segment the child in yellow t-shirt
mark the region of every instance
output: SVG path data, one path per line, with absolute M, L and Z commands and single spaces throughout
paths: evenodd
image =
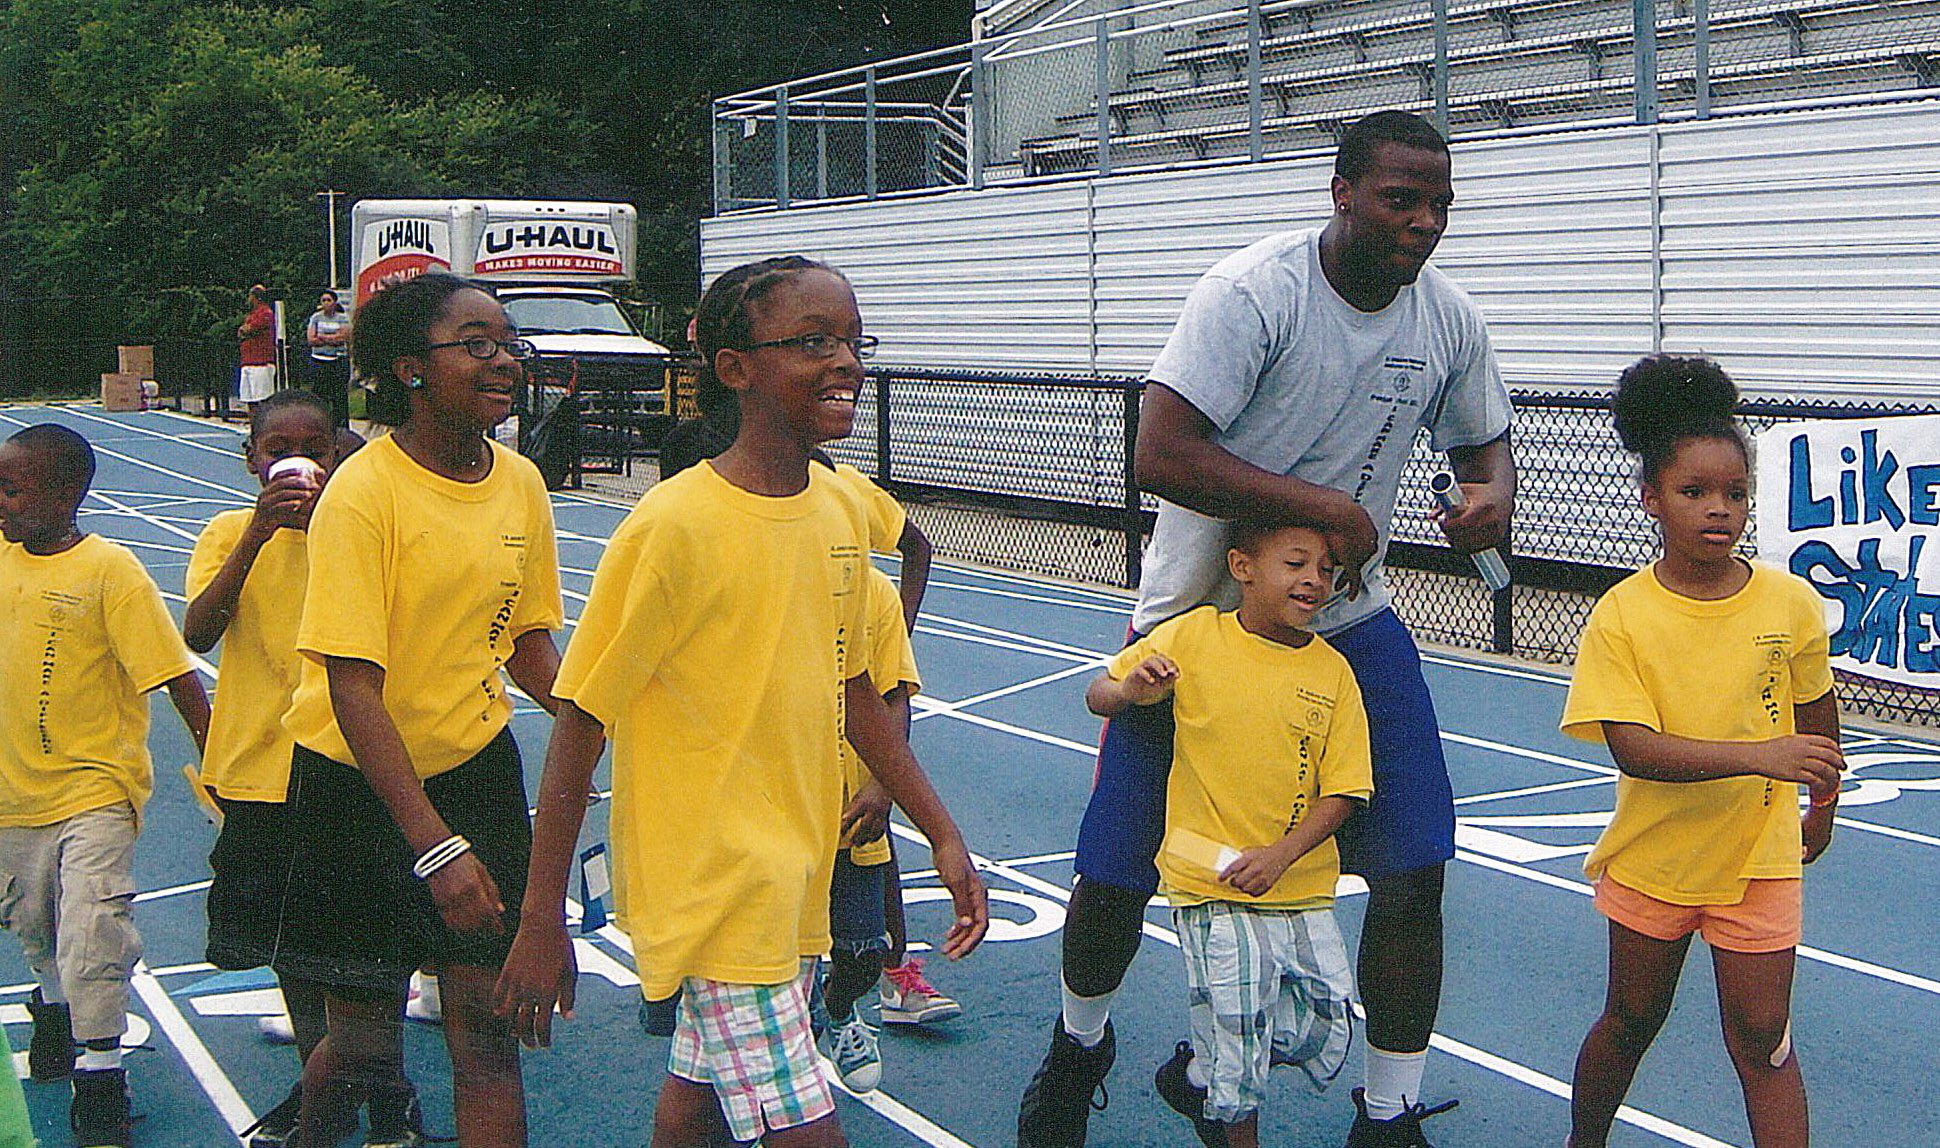
M 94 476 L 94 454 L 83 436 L 56 424 L 26 427 L 0 447 L 0 582 L 0 710 L 0 883 L 12 889 L 8 928 L 16 934 L 38 985 L 28 1006 L 35 1023 L 28 1064 L 35 1080 L 73 1080 L 72 1122 L 81 1144 L 127 1144 L 130 1111 L 120 1053 L 133 967 L 142 951 L 133 917 L 133 851 L 141 810 L 153 787 L 145 693 L 164 686 L 200 750 L 208 730 L 207 696 L 155 583 L 129 549 L 78 529 L 75 516 Z
M 563 920 L 566 882 L 589 779 L 609 728 L 614 736 L 612 839 L 620 924 L 631 933 L 645 998 L 682 994 L 668 1072 L 659 1091 L 655 1134 L 682 1143 L 761 1139 L 775 1148 L 842 1142 L 809 1027 L 807 989 L 814 958 L 829 948 L 829 889 L 842 809 L 837 740 L 846 735 L 874 776 L 926 834 L 958 914 L 942 948 L 954 957 L 976 946 L 988 924 L 982 889 L 957 830 L 894 725 L 856 647 L 862 633 L 867 533 L 862 506 L 826 468 L 809 464 L 816 445 L 849 432 L 867 350 L 852 290 L 842 276 L 812 260 L 790 257 L 736 267 L 712 284 L 699 306 L 698 337 L 709 368 L 742 397 L 738 437 L 721 456 L 653 487 L 614 533 L 554 686 L 561 703 L 546 761 L 522 924 L 500 983 L 499 1003 L 530 1042 L 547 1042 L 553 1005 L 572 1005 L 571 951 Z
M 890 941 L 884 888 L 895 874 L 887 822 L 892 802 L 846 742 L 838 744 L 843 770 L 841 842 L 847 847 L 838 851 L 830 891 L 831 960 L 823 991 L 828 1009 L 827 1052 L 846 1088 L 858 1092 L 873 1091 L 881 1082 L 881 1060 L 877 1034 L 856 1009 L 859 999 L 881 978 Z M 876 691 L 881 693 L 895 723 L 908 736 L 910 699 L 921 686 L 914 653 L 895 583 L 871 565 L 865 575 L 866 610 L 860 648 Z
M 222 642 L 221 672 L 199 781 L 210 790 L 224 817 L 210 860 L 213 880 L 206 897 L 207 960 L 222 969 L 249 969 L 269 964 L 276 954 L 283 883 L 291 849 L 287 799 L 293 742 L 282 723 L 300 676 L 302 658 L 295 647 L 308 573 L 308 524 L 323 483 L 359 437 L 347 430 L 333 433 L 330 405 L 309 390 L 284 390 L 253 406 L 243 461 L 263 486 L 254 506 L 214 516 L 198 538 L 188 565 L 183 633 L 191 650 L 206 653 Z M 325 1035 L 325 987 L 292 974 L 278 974 L 288 1016 L 263 1017 L 265 1032 L 295 1044 L 301 1064 Z M 369 1099 L 380 1141 L 416 1097 L 398 1059 L 388 1081 L 374 1082 Z M 260 1118 L 250 1144 L 283 1144 L 294 1136 L 302 1098 L 300 1078 L 284 1100 Z
M 937 990 L 926 978 L 923 959 L 908 957 L 906 920 L 893 838 L 882 838 L 891 863 L 883 882 L 883 910 L 890 942 L 881 959 L 880 1018 L 885 1025 L 922 1025 L 953 1019 L 963 1012 L 958 1002 Z M 898 590 L 905 627 L 913 630 L 927 585 L 933 548 L 924 532 L 910 519 L 897 499 L 850 464 L 835 462 L 818 450 L 810 458 L 828 467 L 859 496 L 867 512 L 870 550 L 882 553 L 895 552 L 900 560 Z M 663 481 L 705 459 L 715 457 L 731 444 L 739 424 L 739 399 L 708 372 L 702 372 L 697 397 L 703 414 L 670 430 L 660 449 L 660 477 Z M 641 1014 L 649 1035 L 666 1036 L 672 1033 L 676 1002 L 672 999 L 647 1003 Z
M 1324 536 L 1307 527 L 1242 524 L 1235 528 L 1228 564 L 1242 594 L 1236 613 L 1204 606 L 1169 620 L 1119 653 L 1086 691 L 1087 707 L 1105 718 L 1172 698 L 1176 729 L 1159 866 L 1163 890 L 1171 902 L 1192 993 L 1190 1042 L 1181 1042 L 1154 1080 L 1162 1099 L 1191 1120 L 1204 1143 L 1247 1148 L 1258 1143 L 1257 1119 L 1272 1064 L 1297 1064 L 1320 1090 L 1338 1074 L 1351 1041 L 1351 977 L 1347 954 L 1330 909 L 1341 867 L 1332 834 L 1373 791 L 1368 728 L 1358 686 L 1347 660 L 1306 628 L 1332 587 L 1334 568 Z
M 1596 604 L 1585 632 L 1561 724 L 1567 734 L 1606 743 L 1619 769 L 1615 814 L 1585 863 L 1599 909 L 1609 919 L 1611 983 L 1605 1009 L 1583 1043 L 1576 1065 L 1571 1146 L 1601 1148 L 1639 1062 L 1670 1009 L 1692 932 L 1701 932 L 1712 949 L 1728 1050 L 1737 1069 L 1758 1148 L 1806 1144 L 1806 1097 L 1790 1037 L 1789 988 L 1801 924 L 1801 863 L 1817 859 L 1830 841 L 1842 760 L 1823 606 L 1810 584 L 1784 571 L 1747 562 L 1735 553 L 1751 503 L 1747 447 L 1735 423 L 1736 389 L 1715 362 L 1652 355 L 1623 372 L 1613 408 L 1623 446 L 1641 456 L 1643 507 L 1662 527 L 1663 555 L 1613 588 Z M 1799 785 L 1813 794 L 1801 821 Z

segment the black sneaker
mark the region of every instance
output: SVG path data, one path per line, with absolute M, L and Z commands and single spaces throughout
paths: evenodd
M 1226 1126 L 1205 1117 L 1203 1112 L 1208 1090 L 1190 1083 L 1187 1068 L 1194 1056 L 1193 1046 L 1187 1041 L 1179 1041 L 1173 1056 L 1158 1068 L 1154 1077 L 1154 1087 L 1163 1101 L 1174 1110 L 1191 1121 L 1197 1136 L 1205 1148 L 1229 1148 Z
M 71 1075 L 73 1096 L 70 1112 L 70 1123 L 78 1148 L 127 1148 L 131 1138 L 131 1099 L 127 1090 L 125 1069 L 116 1068 L 103 1070 L 74 1070 Z
M 302 1096 L 302 1087 L 300 1079 L 292 1088 L 287 1097 L 261 1116 L 255 1124 L 241 1132 L 246 1148 L 284 1148 L 293 1143 L 299 1119 Z
M 1366 1109 L 1364 1089 L 1356 1087 L 1351 1094 L 1357 1113 L 1344 1148 L 1434 1148 L 1425 1138 L 1420 1126 L 1423 1119 L 1448 1111 L 1458 1106 L 1458 1101 L 1450 1100 L 1431 1108 L 1416 1103 L 1407 1107 L 1401 1115 L 1388 1120 L 1377 1120 L 1370 1117 Z
M 422 1148 L 429 1140 L 423 1129 L 423 1120 L 418 1096 L 413 1088 L 375 1089 L 369 1097 L 367 1109 L 368 1133 L 365 1142 L 366 1148 Z
M 1115 1059 L 1115 1036 L 1109 1021 L 1099 1044 L 1086 1049 L 1065 1031 L 1060 1017 L 1055 1023 L 1051 1048 L 1023 1094 L 1018 1117 L 1017 1148 L 1082 1148 L 1085 1142 L 1089 1115 L 1093 1109 L 1104 1110 L 1110 1099 L 1102 1084 Z M 1094 1092 L 1102 1098 L 1094 1103 Z
M 44 1083 L 67 1079 L 73 1071 L 76 1049 L 72 1032 L 69 1006 L 63 1003 L 51 1004 L 44 1002 L 39 988 L 31 992 L 27 1006 L 34 1025 L 28 1055 L 31 1080 Z
M 247 1148 L 283 1148 L 295 1144 L 302 1099 L 302 1084 L 299 1078 L 285 1098 L 239 1134 Z M 358 1130 L 356 1109 L 352 1108 L 344 1115 L 342 1123 L 330 1140 L 334 1144 Z

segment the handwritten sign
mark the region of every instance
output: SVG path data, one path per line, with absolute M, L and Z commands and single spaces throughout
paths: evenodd
M 1834 667 L 1869 677 L 1940 690 L 1940 416 L 1907 416 L 1781 424 L 1757 436 L 1757 532 L 1760 558 L 1807 579 L 1825 600 Z

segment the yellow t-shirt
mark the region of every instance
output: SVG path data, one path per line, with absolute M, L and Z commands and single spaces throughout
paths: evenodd
M 1365 800 L 1373 793 L 1368 728 L 1359 687 L 1345 658 L 1318 636 L 1298 649 L 1252 634 L 1240 625 L 1236 614 L 1205 605 L 1166 621 L 1114 657 L 1107 673 L 1120 680 L 1151 654 L 1163 653 L 1179 667 L 1172 700 L 1176 729 L 1167 793 L 1166 834 L 1158 860 L 1164 891 L 1174 906 L 1223 901 L 1282 909 L 1307 909 L 1331 905 L 1340 871 L 1338 849 L 1331 836 L 1292 864 L 1264 897 L 1252 897 L 1218 880 L 1220 848 L 1236 852 L 1277 842 L 1321 796 L 1339 796 Z
M 191 657 L 153 579 L 127 548 L 92 534 L 59 555 L 38 556 L 15 544 L 0 544 L 0 827 L 38 827 L 127 800 L 139 811 L 154 787 L 148 743 L 149 709 L 144 694 L 193 669 Z
M 324 656 L 364 659 L 385 668 L 384 701 L 422 779 L 446 772 L 477 754 L 505 726 L 513 709 L 501 671 L 518 636 L 533 629 L 560 629 L 563 619 L 552 512 L 542 478 L 531 462 L 493 442 L 493 467 L 484 480 L 464 484 L 433 473 L 410 458 L 389 435 L 361 449 L 339 468 L 320 496 L 310 526 L 310 567 L 296 647 L 306 657 L 285 726 L 296 742 L 335 761 L 354 763 L 330 703 Z
M 1832 688 L 1823 605 L 1808 583 L 1776 568 L 1755 564 L 1746 586 L 1726 600 L 1699 601 L 1672 593 L 1646 567 L 1615 586 L 1596 604 L 1584 633 L 1561 724 L 1564 732 L 1589 741 L 1603 741 L 1603 722 L 1634 723 L 1668 735 L 1727 742 L 1763 741 L 1795 733 L 1793 705 L 1817 700 Z M 1797 878 L 1801 872 L 1801 830 L 1796 785 L 1753 776 L 1684 783 L 1646 780 L 1624 775 L 1618 779 L 1615 816 L 1584 863 L 1592 879 L 1606 873 L 1622 884 L 1672 904 L 1736 904 L 1751 878 Z
M 906 686 L 912 698 L 920 688 L 920 677 L 897 586 L 888 576 L 871 566 L 865 576 L 867 602 L 865 628 L 858 648 L 866 655 L 868 673 L 878 694 L 886 694 L 900 686 Z M 846 808 L 850 801 L 872 779 L 867 768 L 845 738 L 837 744 L 843 768 L 842 808 Z M 849 848 L 851 863 L 860 866 L 883 864 L 893 859 L 887 833 L 875 840 Z
M 833 468 L 835 475 L 843 481 L 861 501 L 867 514 L 868 543 L 871 551 L 887 553 L 896 550 L 906 524 L 906 513 L 899 502 L 856 468 L 846 463 L 836 463 Z
M 303 659 L 295 649 L 308 568 L 307 534 L 301 530 L 277 529 L 260 550 L 245 579 L 233 616 L 223 636 L 220 670 L 201 773 L 202 782 L 227 799 L 278 803 L 286 800 L 293 742 L 282 724 L 297 685 Z M 241 509 L 221 513 L 211 520 L 196 541 L 186 576 L 186 595 L 191 602 L 206 589 L 238 545 L 254 513 Z
M 842 684 L 862 662 L 852 645 L 864 627 L 864 508 L 824 467 L 810 466 L 808 488 L 791 497 L 758 497 L 725 481 L 709 463 L 693 467 L 652 488 L 614 532 L 558 674 L 554 691 L 604 723 L 613 740 L 614 794 L 610 820 L 616 910 L 631 936 L 645 995 L 664 998 L 688 975 L 741 984 L 779 984 L 796 976 L 801 958 L 828 946 L 828 899 L 841 805 Z

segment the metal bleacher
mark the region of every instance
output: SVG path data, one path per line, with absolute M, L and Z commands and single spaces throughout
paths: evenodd
M 1635 94 L 1633 6 L 1628 0 L 1479 0 L 1448 6 L 1446 18 L 1447 115 L 1452 133 L 1630 116 Z M 1940 86 L 1940 4 L 1933 0 L 1764 0 L 1752 4 L 1721 0 L 1708 12 L 1704 77 L 1713 106 L 1890 93 Z M 1341 126 L 1361 114 L 1386 107 L 1432 113 L 1437 59 L 1429 6 L 1419 0 L 1294 0 L 1262 6 L 1258 64 L 1265 151 L 1274 154 L 1331 147 Z M 1244 156 L 1251 145 L 1249 39 L 1244 16 L 1203 23 L 1168 46 L 1132 44 L 1125 83 L 1107 97 L 1111 163 L 1140 166 Z M 1019 139 L 1016 153 L 1026 176 L 1092 169 L 1099 153 L 1097 99 L 1088 98 L 1051 117 L 1058 130 Z M 1665 4 L 1655 20 L 1656 85 L 1667 110 L 1689 105 L 1699 79 L 1694 14 Z

